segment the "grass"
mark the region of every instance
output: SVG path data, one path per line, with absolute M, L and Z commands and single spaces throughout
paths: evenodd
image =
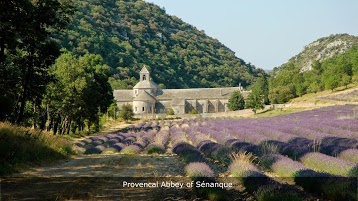
M 15 126 L 8 123 L 0 122 L 0 175 L 8 175 L 18 171 L 18 169 L 29 166 L 40 164 L 44 162 L 49 162 L 60 159 L 63 159 L 73 154 L 70 142 L 66 139 L 60 136 L 55 136 L 49 133 L 31 129 L 25 127 Z
M 305 108 L 282 108 L 284 109 L 269 110 L 263 111 L 265 112 L 258 113 L 252 117 L 257 118 L 271 117 L 284 115 L 292 113 L 299 112 L 305 110 Z

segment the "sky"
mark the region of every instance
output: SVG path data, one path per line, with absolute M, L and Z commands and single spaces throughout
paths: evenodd
M 176 16 L 200 30 L 204 30 L 207 35 L 217 39 L 226 46 L 235 52 L 237 57 L 253 64 L 257 67 L 269 70 L 286 62 L 292 57 L 296 55 L 303 50 L 304 46 L 322 37 L 328 36 L 332 34 L 345 33 L 352 35 L 358 36 L 358 0 L 219 0 L 145 0 L 159 6 L 165 9 L 168 14 Z

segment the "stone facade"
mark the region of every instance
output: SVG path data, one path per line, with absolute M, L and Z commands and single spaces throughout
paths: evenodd
M 117 102 L 118 107 L 120 107 L 124 104 L 130 104 L 133 106 L 133 110 L 136 115 L 166 113 L 169 108 L 173 109 L 175 114 L 185 114 L 195 110 L 200 114 L 203 113 L 215 113 L 228 111 L 227 104 L 232 92 L 239 91 L 243 94 L 245 99 L 248 95 L 249 91 L 243 91 L 243 87 L 209 88 L 179 89 L 162 89 L 151 80 L 149 70 L 144 66 L 140 72 L 140 82 L 135 85 L 132 90 L 114 90 L 114 96 Z

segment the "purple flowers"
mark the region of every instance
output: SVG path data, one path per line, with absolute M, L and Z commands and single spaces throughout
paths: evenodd
M 356 170 L 356 164 L 352 163 L 353 162 L 348 162 L 342 159 L 329 156 L 319 153 L 308 153 L 300 159 L 301 162 L 308 167 L 309 167 L 315 170 L 325 172 L 336 175 L 343 176 L 351 176 L 356 177 L 358 176 Z

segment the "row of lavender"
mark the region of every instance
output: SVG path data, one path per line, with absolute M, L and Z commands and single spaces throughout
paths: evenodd
M 335 175 L 358 177 L 357 158 L 357 144 L 356 139 L 357 131 L 356 127 L 357 121 L 352 114 L 355 106 L 342 106 L 310 111 L 279 117 L 264 119 L 265 123 L 259 120 L 245 119 L 238 120 L 220 119 L 188 122 L 184 121 L 171 129 L 171 133 L 178 138 L 182 139 L 175 151 L 180 155 L 184 156 L 187 162 L 205 161 L 204 156 L 214 159 L 218 158 L 225 162 L 228 158 L 228 154 L 232 149 L 250 151 L 261 157 L 262 165 L 248 165 L 244 162 L 233 161 L 229 169 L 232 175 L 243 177 L 264 177 L 260 170 L 269 170 L 280 176 L 295 178 L 295 182 L 309 192 L 314 192 L 325 195 L 328 199 L 339 200 L 356 200 L 356 182 L 343 177 L 338 179 Z M 329 147 L 333 148 L 340 158 L 332 157 L 316 151 L 326 152 Z M 324 122 L 338 127 L 326 126 Z M 202 164 L 196 166 L 200 169 L 204 169 Z M 285 157 L 290 153 L 291 158 Z M 338 135 L 341 131 L 344 135 Z M 197 155 L 200 150 L 201 156 Z M 301 122 L 312 122 L 306 124 Z M 307 144 L 299 144 L 303 142 Z
M 82 154 L 104 154 L 117 153 L 132 154 L 145 152 L 150 153 L 156 152 L 157 153 L 163 153 L 167 150 L 165 147 L 169 140 L 169 127 L 165 125 L 168 123 L 162 120 L 161 122 L 142 122 L 136 125 L 132 126 L 127 129 L 128 132 L 116 132 L 112 133 L 102 136 L 92 136 L 84 139 L 74 144 L 73 148 L 75 152 Z
M 209 161 L 217 161 L 229 168 L 229 172 L 234 176 L 245 177 L 257 176 L 267 178 L 261 171 L 270 171 L 282 177 L 294 177 L 296 184 L 302 186 L 304 190 L 320 193 L 333 200 L 352 199 L 352 191 L 346 189 L 352 189 L 356 186 L 350 182 L 339 182 L 343 185 L 333 185 L 331 179 L 320 182 L 316 180 L 307 182 L 307 178 L 337 178 L 333 175 L 358 177 L 357 136 L 358 131 L 357 122 L 354 111 L 357 106 L 351 105 L 346 106 L 333 107 L 303 112 L 279 117 L 259 119 L 204 119 L 184 120 L 176 123 L 170 122 L 159 123 L 155 122 L 148 122 L 139 124 L 130 128 L 133 133 L 120 134 L 123 136 L 122 143 L 131 138 L 146 139 L 141 149 L 150 150 L 159 153 L 170 151 L 179 155 L 188 164 L 186 171 L 188 176 L 200 173 L 211 176 L 215 175 L 209 165 Z M 231 152 L 249 151 L 260 158 L 247 166 L 247 161 L 233 160 L 229 157 Z M 253 193 L 262 196 L 259 192 L 263 191 L 260 185 L 248 184 L 247 188 Z M 152 125 L 157 128 L 161 128 L 159 132 L 147 130 Z M 138 146 L 134 140 L 126 145 Z M 274 185 L 276 189 L 286 189 L 279 185 Z M 270 178 L 262 180 L 273 182 Z M 331 192 L 333 187 L 338 192 Z M 260 165 L 255 163 L 261 161 Z
M 351 128 L 356 126 L 358 119 L 341 119 L 337 118 L 337 113 L 339 113 L 338 117 L 343 114 L 347 117 L 355 107 L 351 105 L 347 106 L 334 107 L 304 112 L 278 117 L 259 119 L 248 119 L 234 120 L 230 119 L 218 120 L 210 120 L 199 123 L 192 123 L 187 126 L 188 135 L 197 141 L 205 141 L 211 140 L 238 150 L 251 152 L 259 156 L 272 153 L 279 153 L 287 156 L 295 160 L 301 159 L 302 163 L 310 164 L 316 168 L 320 166 L 309 161 L 317 161 L 310 158 L 315 158 L 322 163 L 328 160 L 330 165 L 321 165 L 319 169 L 334 174 L 345 176 L 357 176 L 358 149 L 357 149 L 358 143 L 356 139 L 349 138 L 317 131 L 324 124 L 315 118 L 320 115 L 323 121 L 336 122 L 342 122 L 340 127 L 353 135 L 357 135 L 357 131 Z M 300 129 L 302 131 L 307 129 L 304 127 L 309 127 L 313 130 L 305 132 L 296 132 Z M 314 122 L 314 124 L 301 124 L 303 118 L 307 122 Z M 345 166 L 346 168 L 340 167 L 341 171 L 335 171 L 336 167 Z M 339 156 L 340 160 L 332 157 L 324 155 Z M 321 152 L 324 154 L 313 154 L 310 152 Z M 335 114 L 333 109 L 338 110 Z M 286 120 L 291 118 L 291 122 Z M 200 136 L 200 140 L 196 139 Z M 280 121 L 284 123 L 277 123 Z
M 247 165 L 238 159 L 231 162 L 229 157 L 230 149 L 226 146 L 216 143 L 214 139 L 207 134 L 193 131 L 193 127 L 188 125 L 186 122 L 184 124 L 172 126 L 170 130 L 171 135 L 174 139 L 173 152 L 179 155 L 187 164 L 184 172 L 195 181 L 202 180 L 211 182 L 215 182 L 214 176 L 218 176 L 209 165 L 212 160 L 218 160 L 227 165 L 231 163 L 229 170 L 230 174 L 239 179 L 238 182 L 243 184 L 248 192 L 252 193 L 258 200 L 264 200 L 270 197 L 271 199 L 282 200 L 292 199 L 292 197 L 298 197 L 298 200 L 304 200 L 309 197 L 302 191 L 296 188 L 277 182 L 260 172 L 253 164 Z M 221 198 L 225 192 L 223 189 L 211 189 L 207 189 L 199 195 L 204 196 L 209 194 L 217 198 Z M 251 175 L 251 170 L 249 170 L 245 173 L 241 174 L 243 170 L 243 164 L 247 167 L 254 167 L 256 172 Z M 233 182 L 232 178 L 226 178 Z M 198 125 L 196 121 L 192 123 Z

